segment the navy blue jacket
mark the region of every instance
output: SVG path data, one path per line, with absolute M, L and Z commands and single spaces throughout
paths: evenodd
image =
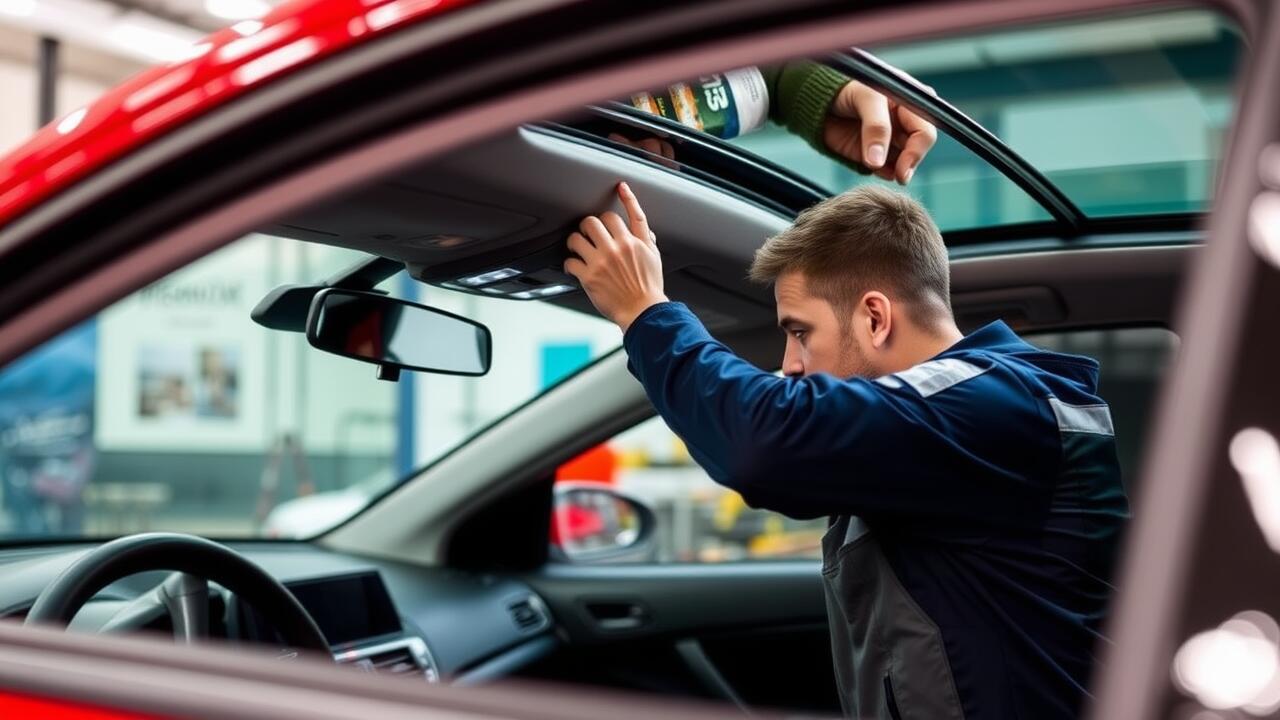
M 874 380 L 823 375 L 784 379 L 756 368 L 716 341 L 681 303 L 663 303 L 647 309 L 627 331 L 624 342 L 631 368 L 661 416 L 715 481 L 741 493 L 748 504 L 799 518 L 826 516 L 853 519 L 839 528 L 848 535 L 832 540 L 824 570 L 832 579 L 862 533 L 869 531 L 893 576 L 886 583 L 903 591 L 940 638 L 954 691 L 965 718 L 1067 718 L 1076 716 L 1086 689 L 1108 599 L 1113 558 L 1128 511 L 1119 471 L 1109 410 L 1097 396 L 1098 365 L 1093 359 L 1048 352 L 1025 343 L 1000 321 L 976 331 L 924 364 Z M 886 716 L 898 718 L 904 690 L 893 687 L 914 672 L 900 657 L 868 658 L 866 649 L 893 619 L 850 617 L 844 624 L 871 624 L 833 642 L 844 683 L 869 683 L 868 665 L 884 675 L 883 689 L 842 688 L 847 711 L 874 715 L 873 702 L 897 706 Z M 828 590 L 842 596 L 861 592 L 848 578 Z M 849 599 L 838 596 L 833 612 L 850 610 Z M 930 692 L 925 684 L 911 690 L 917 697 Z

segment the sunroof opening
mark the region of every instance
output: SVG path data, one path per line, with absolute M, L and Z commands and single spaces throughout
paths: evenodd
M 1234 107 L 1234 83 L 1244 45 L 1238 30 L 1226 18 L 1205 10 L 1178 10 L 1030 27 L 936 41 L 865 48 L 884 61 L 911 74 L 1006 143 L 1066 194 L 1088 218 L 1205 212 L 1212 199 L 1216 168 Z M 944 231 L 972 229 L 1051 219 L 1049 214 L 1030 195 L 955 140 L 940 133 L 939 142 L 915 174 L 908 191 L 926 204 Z M 862 183 L 882 181 L 859 174 L 778 127 L 770 126 L 730 142 L 788 168 L 835 194 Z
M 1051 220 L 1052 216 L 1042 205 L 988 163 L 947 135 L 940 133 L 936 144 L 904 190 L 925 204 L 942 231 Z M 865 183 L 893 184 L 861 173 L 814 150 L 803 140 L 781 128 L 771 126 L 759 132 L 733 139 L 733 143 L 792 170 L 834 194 Z

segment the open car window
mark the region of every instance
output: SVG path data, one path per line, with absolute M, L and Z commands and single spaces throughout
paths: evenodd
M 1212 198 L 1216 169 L 1233 109 L 1234 78 L 1243 46 L 1238 30 L 1224 18 L 1205 10 L 1181 10 L 1014 29 L 981 35 L 865 48 L 879 58 L 915 77 L 999 138 L 1057 186 L 1088 218 L 1199 212 L 1207 210 Z M 973 229 L 1049 219 L 1049 215 L 1031 196 L 953 139 L 940 132 L 938 144 L 919 167 L 907 190 L 925 204 L 943 231 Z M 865 182 L 877 182 L 816 151 L 803 140 L 772 124 L 756 132 L 730 140 L 733 144 L 788 169 L 833 194 Z
M 491 371 L 483 378 L 405 372 L 398 384 L 377 380 L 375 366 L 314 350 L 302 334 L 267 329 L 250 320 L 250 311 L 268 290 L 284 283 L 309 284 L 369 257 L 350 250 L 255 233 L 240 239 L 109 306 L 93 318 L 38 347 L 0 371 L 0 540 L 111 536 L 149 530 L 170 530 L 222 537 L 311 537 L 347 519 L 396 483 L 554 383 L 620 344 L 618 329 L 601 319 L 543 303 L 486 298 L 427 286 L 400 273 L 381 284 L 391 294 L 459 314 L 490 326 L 494 339 Z

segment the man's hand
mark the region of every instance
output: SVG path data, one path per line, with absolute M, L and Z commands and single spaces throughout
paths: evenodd
M 610 212 L 584 218 L 579 227 L 580 231 L 571 234 L 567 242 L 569 250 L 578 256 L 565 261 L 564 270 L 579 280 L 596 309 L 626 332 L 632 322 L 648 307 L 668 300 L 664 293 L 661 260 L 655 237 L 635 196 L 625 183 L 618 183 L 617 192 L 628 218 L 625 222 L 617 213 Z
M 831 151 L 866 167 L 877 176 L 887 180 L 895 180 L 904 185 L 910 181 L 915 169 L 936 141 L 936 130 L 931 123 L 900 104 L 856 80 L 852 80 L 842 88 L 832 103 L 824 124 L 823 139 Z

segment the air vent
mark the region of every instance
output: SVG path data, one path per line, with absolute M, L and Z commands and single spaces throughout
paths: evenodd
M 536 596 L 531 595 L 516 600 L 507 605 L 516 627 L 525 632 L 531 632 L 538 631 L 550 626 L 551 622 L 549 613 L 542 601 Z
M 361 661 L 367 664 L 374 672 L 396 674 L 416 673 L 422 669 L 418 664 L 413 655 L 407 647 L 404 647 L 373 655 Z
M 351 650 L 336 654 L 335 659 L 338 663 L 351 665 L 367 672 L 383 674 L 411 676 L 420 676 L 429 682 L 437 682 L 439 678 L 438 671 L 424 641 L 419 638 L 407 638 L 370 647 Z

